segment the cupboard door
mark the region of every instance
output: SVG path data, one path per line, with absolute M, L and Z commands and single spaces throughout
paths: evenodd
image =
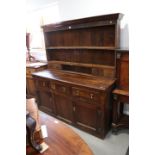
M 73 109 L 74 113 L 75 123 L 77 126 L 90 131 L 97 132 L 98 130 L 98 128 L 100 120 L 100 114 L 101 114 L 96 105 L 88 104 L 90 103 L 85 103 L 81 101 L 76 102 L 75 100 L 73 103 Z
M 55 96 L 55 102 L 57 114 L 57 117 L 69 123 L 72 123 L 73 121 L 73 115 L 72 110 L 73 112 L 72 108 L 73 110 L 71 102 L 68 97 L 63 96 L 59 95 L 55 95 L 54 98 Z
M 52 94 L 50 93 L 52 92 L 41 90 L 40 89 L 37 93 L 38 95 L 38 99 L 39 109 L 43 110 L 43 111 L 48 113 L 51 114 L 55 114 L 56 113 L 54 103 L 54 98 Z

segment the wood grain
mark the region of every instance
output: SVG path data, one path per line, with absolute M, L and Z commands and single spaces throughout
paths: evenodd
M 93 153 L 89 147 L 82 138 L 69 127 L 64 123 L 46 114 L 41 112 L 40 114 L 41 124 L 47 125 L 48 137 L 44 139 L 44 140 L 49 147 L 49 149 L 44 152 L 43 155 L 93 155 Z M 30 148 L 27 148 L 27 155 L 33 153 L 33 155 L 40 155 L 42 154 L 38 153 Z

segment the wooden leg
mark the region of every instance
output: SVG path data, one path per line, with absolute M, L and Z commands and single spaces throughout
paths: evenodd
M 113 100 L 113 114 L 112 127 L 112 132 L 113 134 L 117 134 L 117 126 L 116 128 L 117 124 L 116 126 L 118 119 L 118 101 L 115 97 L 115 100 Z
M 42 149 L 40 145 L 35 142 L 34 137 L 34 133 L 36 125 L 36 121 L 29 115 L 27 115 L 26 118 L 26 126 L 27 136 L 28 142 L 32 148 L 33 148 L 37 151 L 40 151 Z

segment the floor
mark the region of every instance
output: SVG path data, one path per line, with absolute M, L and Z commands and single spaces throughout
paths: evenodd
M 125 155 L 129 144 L 129 134 L 128 130 L 123 130 L 119 132 L 118 133 L 117 135 L 113 135 L 111 132 L 111 131 L 108 133 L 104 140 L 96 137 L 85 132 L 69 125 L 67 123 L 66 125 L 73 129 L 76 133 L 80 135 L 81 138 L 88 144 L 92 151 L 93 151 L 94 155 Z M 46 120 L 45 123 L 42 117 L 41 118 L 42 114 L 46 115 L 46 114 L 40 111 L 40 117 L 42 124 L 46 125 Z M 47 153 L 50 151 L 44 151 L 46 152 L 41 155 L 51 155 L 51 153 Z M 47 142 L 49 142 L 48 136 L 46 139 L 45 137 L 45 142 L 48 138 L 48 140 Z M 48 115 L 49 120 L 52 117 Z M 37 154 L 33 153 L 33 155 L 39 155 L 41 154 Z M 50 132 L 47 133 L 50 134 Z
M 70 127 L 81 136 L 89 146 L 92 150 L 94 154 L 95 155 L 125 155 L 127 151 L 129 143 L 129 134 L 128 130 L 125 130 L 119 131 L 117 135 L 113 135 L 110 130 L 110 132 L 109 132 L 104 140 L 98 138 L 80 130 L 73 127 Z

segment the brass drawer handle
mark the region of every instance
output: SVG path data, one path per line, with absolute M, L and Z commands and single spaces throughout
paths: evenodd
M 94 94 L 91 93 L 90 96 L 91 100 L 92 98 L 93 100 Z

